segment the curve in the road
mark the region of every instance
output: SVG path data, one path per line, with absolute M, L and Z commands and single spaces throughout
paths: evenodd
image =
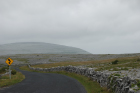
M 0 93 L 86 93 L 86 91 L 84 87 L 76 80 L 67 76 L 59 74 L 49 73 L 40 73 L 24 71 L 17 69 L 15 69 L 21 72 L 25 75 L 26 79 L 25 79 L 21 82 L 12 86 L 5 88 L 0 89 Z

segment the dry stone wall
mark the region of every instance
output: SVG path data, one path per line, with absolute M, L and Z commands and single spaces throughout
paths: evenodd
M 110 89 L 114 91 L 114 93 L 139 93 L 138 91 L 136 92 L 131 88 L 132 84 L 137 84 L 137 81 L 135 80 L 130 79 L 132 78 L 126 77 L 121 78 L 117 76 L 113 76 L 110 74 L 104 73 L 99 71 L 95 71 L 91 68 L 82 68 L 74 66 L 64 66 L 60 67 L 44 68 L 36 68 L 32 67 L 29 65 L 28 65 L 31 70 L 42 71 L 50 72 L 51 71 L 65 71 L 74 73 L 82 75 L 89 77 L 95 81 L 97 81 L 100 85 L 102 87 L 108 87 L 106 88 Z

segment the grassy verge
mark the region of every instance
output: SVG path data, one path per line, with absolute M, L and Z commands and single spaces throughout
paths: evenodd
M 99 83 L 97 83 L 97 82 L 92 80 L 89 78 L 82 75 L 74 74 L 76 73 L 71 73 L 63 71 L 59 71 L 59 72 L 48 72 L 50 73 L 56 73 L 66 75 L 73 78 L 77 79 L 85 88 L 87 92 L 88 93 L 111 93 L 113 92 L 109 92 L 107 89 L 107 88 L 100 87 Z M 36 72 L 45 73 L 49 73 L 47 72 L 40 71 L 36 71 L 30 70 L 27 66 L 24 66 L 20 67 L 20 69 L 28 71 Z
M 77 79 L 85 88 L 87 92 L 88 93 L 112 93 L 108 91 L 107 88 L 100 87 L 99 83 L 97 83 L 97 82 L 92 80 L 89 78 L 82 75 L 74 74 L 76 73 L 71 73 L 63 71 L 59 72 L 54 72 L 56 73 L 66 75 L 73 78 Z
M 9 79 L 9 75 L 2 76 L 0 79 L 0 88 L 3 87 L 5 87 L 16 84 L 16 83 L 21 82 L 24 78 L 25 80 L 25 77 L 22 73 L 18 72 L 14 75 L 11 75 L 11 79 Z

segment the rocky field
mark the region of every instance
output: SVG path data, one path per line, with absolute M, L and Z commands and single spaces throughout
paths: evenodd
M 10 57 L 12 60 L 13 58 L 14 63 L 13 61 L 12 65 L 30 64 L 45 64 L 49 63 L 64 62 L 78 62 L 93 61 L 100 60 L 111 59 L 115 59 L 127 57 L 131 57 L 138 56 L 139 58 L 140 54 L 140 53 L 135 53 L 137 54 L 23 54 L 7 55 L 1 55 L 0 58 L 0 65 L 6 65 L 5 60 L 6 62 L 6 59 Z
M 128 76 L 132 78 L 139 79 L 140 79 L 140 53 L 137 53 L 133 54 L 24 54 L 8 55 L 4 55 L 0 56 L 0 67 L 7 66 L 7 65 L 5 62 L 9 57 L 14 61 L 11 66 L 20 66 L 29 64 L 31 65 L 46 64 L 46 67 L 50 65 L 47 64 L 54 63 L 58 63 L 54 65 L 55 66 L 65 66 L 70 65 L 82 67 L 87 68 L 92 68 L 97 71 L 101 71 L 107 73 L 115 73 L 119 74 L 123 76 Z M 119 63 L 115 65 L 111 64 L 112 60 L 119 60 Z M 52 65 L 49 67 L 53 67 L 54 66 Z

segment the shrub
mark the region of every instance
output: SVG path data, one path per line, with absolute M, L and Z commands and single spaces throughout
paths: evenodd
M 0 69 L 0 73 L 6 72 L 5 69 L 10 69 L 7 67 L 3 67 Z
M 112 64 L 118 64 L 119 61 L 117 60 L 113 61 L 112 60 Z
M 12 68 L 11 74 L 14 75 L 15 75 L 17 71 L 13 69 Z
M 140 58 L 138 58 L 137 61 L 140 61 Z
M 137 85 L 140 89 L 140 81 L 138 81 Z
M 120 74 L 116 74 L 118 73 L 114 74 L 114 76 L 120 76 Z

